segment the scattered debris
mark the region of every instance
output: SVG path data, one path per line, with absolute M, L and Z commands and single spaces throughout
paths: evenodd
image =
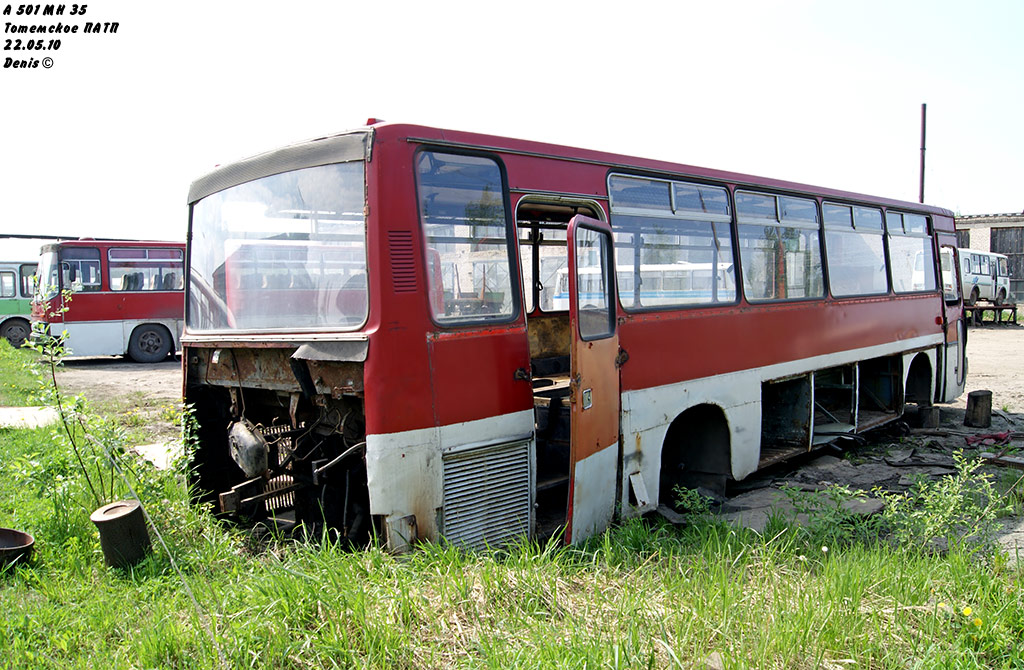
M 1018 518 L 1006 520 L 999 542 L 1003 549 L 1008 555 L 1010 565 L 1020 565 L 1020 559 L 1024 558 L 1024 519 Z
M 1009 456 L 1002 453 L 996 454 L 989 452 L 984 452 L 980 454 L 981 458 L 989 461 L 993 464 L 1003 466 L 1024 470 L 1024 458 L 1017 456 Z
M 970 436 L 964 437 L 968 446 L 975 446 L 979 444 L 987 446 L 998 445 L 1005 445 L 1009 443 L 1011 434 L 1009 431 L 1000 433 L 984 434 Z
M 709 655 L 703 662 L 702 670 L 724 670 L 726 666 L 722 656 L 719 652 L 716 651 Z
M 181 455 L 183 447 L 180 440 L 174 440 L 168 442 L 134 446 L 130 450 L 149 462 L 150 462 L 158 469 L 168 469 L 177 457 Z
M 903 449 L 891 450 L 885 460 L 889 465 L 894 465 L 906 462 L 915 452 L 915 449 L 911 448 L 912 449 Z
M 762 532 L 775 515 L 801 526 L 809 520 L 798 515 L 789 496 L 783 491 L 784 487 L 812 493 L 820 491 L 824 505 L 831 485 L 839 485 L 861 493 L 862 497 L 842 502 L 843 508 L 858 515 L 870 515 L 882 512 L 885 504 L 871 493 L 877 488 L 894 494 L 905 491 L 924 478 L 939 478 L 956 473 L 957 469 L 953 455 L 958 449 L 976 454 L 990 465 L 1024 470 L 1024 456 L 1007 455 L 1012 441 L 1024 439 L 1024 433 L 1012 430 L 977 432 L 962 427 L 963 410 L 942 407 L 944 422 L 933 428 L 916 428 L 901 436 L 880 434 L 871 444 L 852 448 L 836 455 L 822 455 L 783 472 L 776 470 L 737 483 L 731 489 L 732 495 L 720 506 L 719 517 L 728 523 Z M 1018 547 L 1024 551 L 1024 519 L 1008 519 L 1000 542 L 1013 558 Z M 1004 449 L 1000 452 L 977 453 L 976 449 L 998 445 Z M 1015 422 L 1001 412 L 993 412 L 1004 418 L 1012 429 Z
M 666 505 L 659 505 L 656 510 L 658 514 L 674 525 L 683 525 L 686 521 L 685 515 L 678 513 L 670 507 Z
M 20 428 L 31 429 L 48 426 L 56 422 L 59 418 L 57 410 L 51 407 L 0 407 L 0 428 Z
M 998 416 L 1012 426 L 1014 423 L 1013 419 L 1006 413 L 1001 410 L 997 409 L 993 409 L 992 412 L 993 414 Z

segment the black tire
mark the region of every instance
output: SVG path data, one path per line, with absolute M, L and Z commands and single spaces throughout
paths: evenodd
M 974 287 L 969 296 L 965 301 L 968 306 L 974 306 L 979 298 L 980 296 L 978 289 Z
M 28 338 L 31 332 L 31 328 L 29 323 L 23 319 L 17 318 L 13 318 L 5 322 L 0 330 L 0 336 L 8 340 L 13 347 L 17 348 L 22 346 Z
M 136 328 L 131 335 L 128 350 L 129 356 L 138 363 L 154 363 L 164 360 L 171 351 L 173 342 L 169 332 L 163 327 L 159 325 L 143 325 Z
M 1004 290 L 1000 289 L 998 294 L 995 299 L 995 304 L 1000 307 L 1005 302 L 1006 294 Z

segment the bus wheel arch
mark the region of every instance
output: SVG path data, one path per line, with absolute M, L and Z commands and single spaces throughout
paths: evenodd
M 138 326 L 133 330 L 129 340 L 127 355 L 135 361 L 142 363 L 154 363 L 164 360 L 172 351 L 174 347 L 173 337 L 168 329 L 160 323 L 146 323 Z
M 689 408 L 676 417 L 669 426 L 662 449 L 660 474 L 659 503 L 674 508 L 677 495 L 675 491 L 676 487 L 703 490 L 719 497 L 724 494 L 725 484 L 731 473 L 731 435 L 728 420 L 722 408 L 713 404 L 700 404 Z
M 904 398 L 906 403 L 915 403 L 921 406 L 932 406 L 933 372 L 931 361 L 925 353 L 921 352 L 914 356 L 909 366 L 905 383 Z
M 31 327 L 29 323 L 26 319 L 19 317 L 12 317 L 3 322 L 0 326 L 0 336 L 8 340 L 13 347 L 18 348 L 26 341 L 31 333 Z

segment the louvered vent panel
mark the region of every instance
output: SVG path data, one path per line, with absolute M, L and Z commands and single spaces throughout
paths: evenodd
M 532 511 L 530 442 L 526 441 L 448 454 L 444 458 L 444 535 L 448 541 L 467 548 L 480 549 L 500 546 L 512 539 L 529 535 Z
M 407 231 L 393 231 L 388 233 L 389 249 L 393 282 L 395 293 L 414 293 L 418 291 L 418 287 L 416 278 L 413 239 L 412 233 Z

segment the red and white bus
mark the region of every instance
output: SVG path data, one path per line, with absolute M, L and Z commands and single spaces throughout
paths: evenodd
M 81 239 L 44 245 L 39 260 L 36 291 L 32 306 L 33 339 L 45 333 L 56 336 L 61 332 L 67 332 L 66 348 L 70 356 L 127 355 L 139 362 L 158 362 L 179 349 L 184 315 L 184 244 L 179 242 L 159 242 Z
M 568 542 L 583 541 L 614 521 L 675 503 L 678 487 L 721 488 L 770 464 L 901 418 L 906 402 L 925 406 L 957 398 L 965 384 L 964 326 L 958 280 L 942 291 L 940 265 L 958 271 L 952 213 L 945 209 L 733 173 L 519 140 L 399 124 L 373 123 L 357 130 L 284 148 L 216 169 L 191 185 L 186 326 L 183 341 L 186 401 L 195 405 L 200 427 L 196 464 L 199 483 L 225 513 L 326 527 L 355 541 L 378 531 L 395 550 L 421 539 L 477 547 L 561 531 Z

